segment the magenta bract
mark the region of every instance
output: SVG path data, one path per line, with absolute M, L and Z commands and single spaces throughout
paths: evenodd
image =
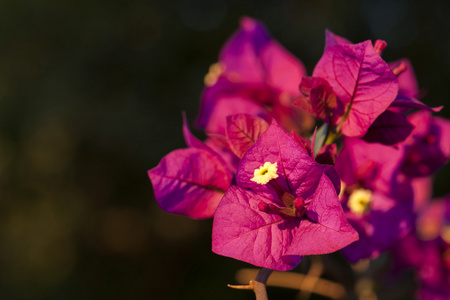
M 212 250 L 218 254 L 244 261 L 258 266 L 276 270 L 289 270 L 298 265 L 303 255 L 332 253 L 358 239 L 358 235 L 345 218 L 337 196 L 340 184 L 333 167 L 316 163 L 292 137 L 273 121 L 269 128 L 245 154 L 239 164 L 236 176 L 236 185 L 229 188 L 219 205 L 214 216 Z M 263 185 L 252 180 L 255 176 L 255 171 L 267 163 L 277 165 L 276 177 Z
M 325 51 L 329 48 L 333 46 L 338 45 L 352 44 L 352 42 L 351 42 L 345 38 L 344 38 L 333 33 L 329 30 L 327 29 L 325 32 Z
M 208 85 L 203 92 L 199 116 L 197 121 L 199 126 L 211 132 L 224 134 L 226 126 L 226 117 L 232 114 L 245 113 L 261 117 L 268 121 L 274 118 L 287 129 L 294 129 L 299 130 L 306 126 L 312 126 L 312 117 L 291 106 L 295 97 L 299 95 L 298 84 L 306 73 L 305 69 L 302 63 L 285 49 L 269 35 L 262 23 L 244 16 L 241 20 L 241 27 L 227 42 L 222 49 L 219 59 L 220 70 L 214 75 L 218 78 Z
M 376 143 L 372 144 L 366 142 L 360 139 L 350 138 L 343 139 L 343 146 L 336 160 L 336 169 L 341 179 L 348 187 L 356 185 L 361 185 L 366 188 L 383 192 L 385 194 L 391 194 L 395 188 L 392 183 L 396 181 L 399 171 L 399 167 L 402 161 L 402 151 L 394 148 Z
M 401 146 L 405 152 L 405 158 L 403 162 L 402 169 L 403 173 L 410 177 L 425 176 L 429 175 L 435 172 L 445 164 L 450 159 L 450 121 L 439 117 L 433 117 L 428 111 L 418 111 L 408 117 L 409 121 L 416 127 L 408 138 Z
M 344 136 L 353 137 L 360 137 L 364 135 L 369 127 L 380 114 L 385 111 L 397 96 L 398 86 L 397 78 L 386 63 L 375 50 L 370 41 L 366 41 L 358 44 L 344 44 L 340 41 L 331 40 L 328 38 L 327 46 L 323 55 L 314 69 L 313 76 L 325 79 L 331 86 L 337 97 L 337 109 L 343 111 L 342 115 L 338 115 L 334 120 L 334 125 L 339 125 Z
M 450 212 L 450 195 L 440 199 L 434 199 L 422 207 L 418 214 L 418 218 L 415 230 L 398 242 L 392 250 L 395 264 L 394 266 L 395 270 L 399 270 L 412 267 L 416 269 L 416 276 L 419 282 L 418 299 L 430 300 L 439 299 L 447 299 L 450 294 L 450 259 L 448 254 L 450 250 L 450 238 L 449 234 Z
M 248 17 L 243 17 L 240 22 L 241 28 L 230 39 L 225 45 L 220 54 L 219 60 L 224 66 L 224 75 L 233 82 L 262 83 L 274 88 L 294 95 L 298 94 L 298 85 L 302 77 L 307 73 L 302 63 L 271 37 L 264 25 L 257 21 Z
M 275 97 L 271 93 L 265 94 L 253 94 L 253 92 L 248 85 L 237 90 L 229 85 L 228 86 L 232 89 L 228 91 L 222 91 L 216 92 L 211 89 L 215 88 L 206 88 L 209 90 L 204 92 L 204 96 L 208 96 L 213 104 L 208 113 L 208 120 L 205 126 L 206 132 L 213 133 L 217 133 L 225 135 L 227 126 L 226 121 L 227 116 L 237 114 L 241 114 L 243 113 L 267 119 L 268 117 L 268 113 L 262 104 L 256 101 L 260 99 L 263 104 L 262 98 L 256 98 L 260 96 L 266 99 L 271 99 Z
M 245 114 L 239 114 L 235 115 L 231 115 L 227 117 L 227 136 L 229 145 L 234 154 L 241 159 L 244 154 L 254 143 L 268 128 L 269 124 L 261 118 Z
M 374 121 L 363 138 L 365 141 L 373 143 L 374 142 L 380 143 L 386 145 L 394 145 L 399 143 L 405 140 L 409 136 L 412 131 L 414 127 L 408 120 L 407 117 L 400 113 L 388 110 L 386 110 Z
M 156 200 L 160 207 L 167 212 L 177 214 L 188 216 L 192 218 L 208 218 L 212 217 L 219 202 L 230 184 L 232 177 L 231 173 L 224 164 L 208 151 L 196 148 L 188 148 L 173 151 L 164 157 L 156 167 L 148 171 L 149 176 L 153 185 Z
M 336 169 L 345 185 L 345 189 L 341 199 L 345 214 L 351 224 L 358 232 L 361 239 L 342 249 L 343 254 L 351 263 L 363 258 L 374 258 L 394 244 L 397 240 L 405 235 L 412 227 L 414 218 L 412 189 L 409 182 L 400 180 L 403 176 L 399 176 L 399 168 L 402 157 L 402 151 L 391 147 L 375 143 L 370 144 L 359 139 L 344 139 L 344 145 L 336 160 Z M 357 199 L 358 195 L 361 203 L 354 204 L 351 199 Z
M 338 110 L 343 106 L 337 107 L 336 96 L 328 82 L 322 78 L 318 77 L 304 77 L 301 82 L 299 88 L 303 95 L 299 96 L 294 103 L 294 105 L 310 113 L 319 119 L 323 120 L 329 124 L 335 124 L 336 116 L 342 115 L 342 111 Z
M 402 65 L 404 66 L 404 70 L 398 76 L 398 95 L 402 98 L 411 98 L 418 99 L 420 98 L 419 87 L 415 74 L 413 67 L 409 59 L 405 58 L 399 60 L 391 62 L 388 64 L 391 69 L 394 69 Z
M 212 217 L 220 200 L 229 186 L 233 177 L 232 170 L 235 170 L 233 157 L 226 155 L 229 154 L 235 156 L 224 148 L 219 147 L 215 150 L 192 135 L 188 127 L 185 115 L 183 115 L 183 131 L 186 142 L 190 148 L 175 150 L 166 155 L 156 167 L 148 171 L 148 175 L 153 185 L 155 197 L 157 202 L 162 209 L 170 213 L 182 215 L 198 219 Z M 220 156 L 216 151 L 220 151 Z

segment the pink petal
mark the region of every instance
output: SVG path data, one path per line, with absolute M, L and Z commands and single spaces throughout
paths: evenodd
M 212 217 L 219 202 L 230 184 L 232 177 L 231 172 L 213 155 L 209 152 L 204 150 L 193 148 L 175 150 L 166 155 L 156 167 L 147 172 L 153 185 L 155 195 L 157 202 L 162 209 L 170 213 L 184 215 L 194 218 L 207 218 Z
M 272 87 L 288 93 L 292 95 L 298 95 L 298 84 L 306 72 L 305 68 L 301 62 L 272 38 L 263 24 L 249 17 L 245 17 L 241 19 L 241 27 L 229 40 L 222 49 L 220 56 L 220 62 L 224 64 L 226 76 L 233 82 L 263 82 Z
M 425 176 L 430 175 L 447 163 L 450 157 L 450 120 L 438 117 L 433 117 L 428 111 L 419 111 L 408 116 L 409 121 L 416 127 L 408 138 L 403 144 L 405 151 L 405 159 L 403 163 L 402 170 L 408 177 Z
M 410 134 L 414 127 L 403 114 L 398 113 L 387 110 L 376 119 L 370 127 L 363 139 L 368 142 L 377 142 L 386 145 L 394 145 L 405 140 Z
M 302 95 L 299 95 L 299 96 L 295 98 L 293 105 L 306 112 L 310 114 L 314 115 L 314 112 L 311 105 L 309 97 L 306 97 Z
M 432 107 L 430 107 L 418 100 L 414 98 L 407 98 L 402 96 L 398 96 L 392 103 L 390 106 L 392 110 L 392 108 L 393 108 L 406 110 L 410 108 L 414 108 L 423 110 L 431 112 L 438 112 L 442 110 L 444 106 Z
M 240 114 L 244 113 L 256 116 L 264 116 L 266 112 L 263 107 L 263 106 L 252 100 L 246 97 L 238 95 L 224 95 L 217 99 L 216 104 L 214 109 L 211 113 L 206 129 L 207 132 L 218 133 L 225 135 L 226 133 L 226 125 L 227 127 L 226 119 L 229 115 Z
M 336 160 L 336 169 L 341 179 L 348 186 L 355 184 L 365 184 L 367 188 L 371 188 L 376 190 L 385 192 L 387 194 L 391 193 L 393 188 L 392 183 L 397 178 L 398 170 L 403 158 L 403 152 L 393 147 L 375 143 L 368 143 L 362 140 L 353 138 L 345 138 L 343 141 L 343 146 Z
M 211 150 L 206 144 L 202 142 L 193 135 L 190 131 L 188 124 L 187 118 L 185 113 L 183 111 L 183 126 L 182 126 L 184 138 L 186 143 L 188 147 L 202 149 L 207 151 L 211 151 Z
M 397 79 L 388 66 L 375 51 L 370 41 L 352 45 L 346 44 L 341 46 L 340 44 L 327 48 L 324 54 L 316 66 L 313 73 L 313 77 L 322 77 L 331 85 L 338 99 L 346 108 L 349 116 L 343 115 L 342 123 L 342 132 L 345 136 L 354 137 L 360 137 L 364 135 L 372 123 L 382 112 L 386 110 L 395 98 L 397 94 L 398 86 Z
M 238 115 L 227 116 L 227 135 L 231 150 L 241 159 L 244 154 L 255 142 L 261 135 L 261 134 L 267 130 L 269 126 L 267 122 L 260 118 L 245 114 L 236 114 Z
M 264 71 L 260 61 L 259 55 L 262 48 L 266 46 L 272 40 L 268 32 L 262 23 L 247 17 L 241 18 L 241 27 L 227 42 L 224 46 L 221 52 L 219 61 L 224 64 L 227 75 L 233 82 L 260 82 L 264 81 Z
M 335 45 L 339 45 L 352 44 L 350 41 L 340 36 L 336 35 L 330 31 L 328 30 L 327 29 L 325 33 L 326 37 L 325 46 L 325 51 L 329 48 Z
M 269 200 L 251 191 L 235 186 L 231 186 L 217 208 L 213 223 L 212 244 L 212 251 L 218 254 L 244 261 L 257 266 L 275 270 L 284 271 L 291 270 L 301 262 L 301 256 L 292 256 L 284 257 L 287 246 L 291 243 L 293 237 L 291 231 L 298 225 L 299 220 L 284 221 L 281 217 L 261 212 L 258 208 L 258 202 Z
M 306 70 L 303 64 L 294 56 L 285 49 L 278 43 L 275 41 L 268 43 L 266 47 L 261 50 L 261 62 L 264 68 L 266 75 L 266 83 L 269 85 L 293 96 L 299 95 L 298 85 L 302 78 L 302 77 L 306 76 Z
M 237 166 L 238 158 L 230 151 L 228 141 L 225 136 L 219 134 L 215 134 L 211 133 L 207 134 L 210 138 L 203 142 L 199 140 L 190 132 L 186 116 L 183 112 L 183 133 L 186 143 L 189 147 L 204 150 L 215 156 L 215 157 L 219 163 L 225 166 L 228 166 L 229 170 L 235 171 Z
M 318 153 L 315 160 L 319 163 L 322 164 L 335 165 L 336 158 L 337 152 L 337 148 L 336 144 L 329 144 L 323 146 Z
M 398 94 L 403 96 L 407 98 L 419 98 L 419 92 L 418 83 L 411 63 L 409 59 L 404 58 L 399 60 L 395 61 L 389 63 L 389 67 L 392 69 L 396 67 L 401 64 L 405 65 L 406 69 L 398 75 L 398 86 L 399 84 Z
M 307 220 L 302 220 L 299 227 L 295 229 L 293 241 L 286 254 L 293 255 L 313 255 L 331 253 L 337 251 L 355 241 L 358 240 L 358 234 L 348 222 L 344 215 L 341 205 L 332 183 L 326 175 L 322 175 L 319 183 L 308 207 L 306 214 L 311 221 Z
M 304 77 L 300 84 L 300 91 L 305 95 L 310 96 L 306 100 L 299 97 L 296 100 L 295 105 L 302 109 L 310 112 L 318 118 L 330 123 L 335 124 L 335 119 L 334 115 L 337 114 L 343 107 L 337 107 L 336 97 L 331 86 L 329 84 L 325 79 L 318 77 Z

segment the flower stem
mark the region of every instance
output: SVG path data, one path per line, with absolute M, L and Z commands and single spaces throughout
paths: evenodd
M 232 285 L 228 284 L 228 287 L 235 288 L 233 289 L 238 289 L 253 290 L 255 294 L 256 298 L 256 300 L 268 300 L 268 298 L 266 288 L 266 284 L 267 280 L 272 272 L 272 270 L 264 268 L 262 268 L 257 275 L 255 280 L 250 280 L 248 285 Z
M 300 290 L 300 285 L 304 288 L 312 287 L 311 292 L 331 299 L 344 299 L 346 295 L 346 290 L 341 284 L 327 280 L 328 279 L 317 278 L 317 282 L 313 285 L 303 285 L 302 283 L 307 277 L 312 275 L 303 274 L 292 272 L 282 272 L 274 271 L 267 283 L 267 285 L 282 288 L 295 289 Z M 252 278 L 255 278 L 259 270 L 255 269 L 242 269 L 237 272 L 236 278 L 238 282 L 242 283 L 247 282 Z M 249 284 L 244 286 L 236 286 L 242 289 L 253 289 Z
M 330 131 L 326 140 L 324 144 L 324 145 L 328 145 L 333 143 L 343 135 L 340 133 L 335 133 Z
M 256 300 L 268 300 L 268 298 L 266 288 L 266 283 L 268 279 L 272 272 L 272 270 L 264 268 L 261 268 L 254 282 L 254 291 L 256 298 Z

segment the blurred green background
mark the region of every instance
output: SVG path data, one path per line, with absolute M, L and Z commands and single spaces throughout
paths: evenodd
M 147 172 L 169 151 L 185 146 L 181 130 L 181 113 L 184 109 L 191 121 L 196 117 L 204 77 L 210 64 L 214 63 L 224 42 L 238 27 L 239 17 L 246 15 L 262 20 L 274 37 L 306 64 L 309 75 L 322 54 L 325 28 L 356 42 L 371 39 L 384 39 L 389 44 L 383 55 L 387 62 L 408 56 L 413 63 L 420 85 L 427 93 L 423 101 L 431 106 L 449 105 L 450 57 L 450 2 L 394 0 L 372 1 L 337 0 L 297 1 L 181 0 L 177 1 L 111 0 L 88 1 L 84 0 L 0 0 L 0 299 L 109 299 L 255 299 L 251 292 L 230 290 L 225 284 L 234 282 L 234 272 L 249 265 L 213 254 L 210 249 L 211 220 L 197 221 L 165 213 L 156 205 Z M 438 173 L 436 188 L 437 197 L 448 193 L 449 166 Z M 294 299 L 295 292 L 269 289 L 274 298 Z M 446 107 L 439 115 L 450 117 L 450 107 Z

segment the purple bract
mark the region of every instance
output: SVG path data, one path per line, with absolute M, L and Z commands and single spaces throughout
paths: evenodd
M 261 117 L 268 121 L 274 118 L 286 129 L 300 131 L 311 128 L 313 121 L 312 117 L 292 106 L 295 97 L 299 95 L 298 85 L 302 77 L 306 75 L 306 70 L 302 63 L 272 38 L 262 23 L 244 16 L 241 20 L 240 28 L 227 42 L 221 51 L 218 63 L 213 65 L 205 78 L 206 87 L 202 96 L 199 116 L 197 121 L 199 126 L 210 132 L 224 134 L 226 127 L 226 116 L 234 114 L 245 113 Z
M 410 230 L 413 224 L 413 195 L 410 183 L 402 180 L 405 176 L 399 175 L 399 167 L 403 152 L 392 147 L 379 144 L 370 144 L 359 139 L 344 139 L 344 145 L 336 160 L 336 168 L 345 186 L 341 199 L 346 217 L 358 232 L 360 236 L 360 240 L 348 246 L 341 251 L 349 261 L 355 262 L 363 258 L 373 258 L 390 247 Z

